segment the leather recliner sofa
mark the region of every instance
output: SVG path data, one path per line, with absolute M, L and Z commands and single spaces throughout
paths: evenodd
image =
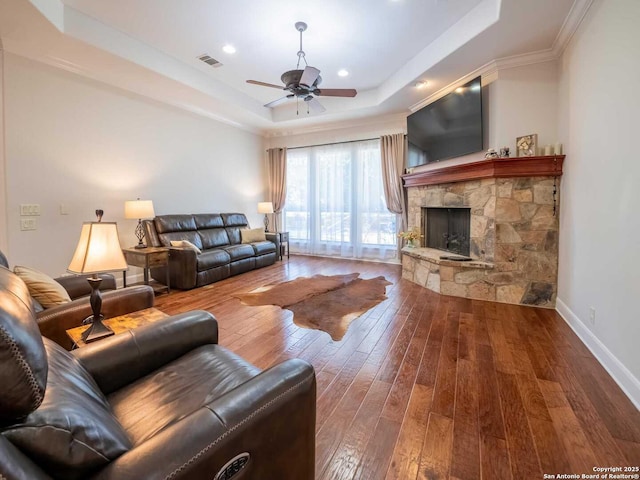
M 149 325 L 101 340 L 70 353 L 40 334 L 28 291 L 23 281 L 7 269 L 0 269 L 0 446 L 0 478 L 9 480 L 90 479 L 144 480 L 165 479 L 255 479 L 308 480 L 314 478 L 315 448 L 315 375 L 312 367 L 301 359 L 288 360 L 263 372 L 217 344 L 217 323 L 211 313 L 196 311 L 170 317 Z
M 156 216 L 153 220 L 144 221 L 147 245 L 157 247 L 170 247 L 169 266 L 151 268 L 151 276 L 160 283 L 166 280 L 166 268 L 169 268 L 171 286 L 180 289 L 185 290 L 209 284 L 232 276 L 275 263 L 279 245 L 272 240 L 242 244 L 240 231 L 249 227 L 246 215 L 239 213 L 223 213 L 219 214 L 188 214 Z M 187 240 L 200 249 L 202 253 L 198 255 L 193 249 L 171 247 L 171 241 Z
M 84 319 L 93 314 L 90 303 L 91 286 L 87 281 L 88 275 L 70 275 L 53 279 L 61 285 L 69 295 L 72 301 L 44 310 L 35 299 L 31 299 L 35 309 L 38 326 L 42 335 L 54 341 L 68 350 L 73 347 L 72 340 L 66 335 L 66 330 L 82 325 Z M 116 290 L 116 284 L 115 277 L 110 274 L 101 274 L 102 281 L 100 288 L 102 295 L 102 303 L 101 312 L 106 319 L 153 307 L 155 298 L 152 287 L 144 285 L 133 286 Z M 9 264 L 4 254 L 0 250 L 0 267 L 9 268 Z

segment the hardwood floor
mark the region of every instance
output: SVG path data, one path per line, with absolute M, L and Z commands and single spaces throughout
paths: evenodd
M 314 365 L 317 376 L 317 419 L 316 474 L 317 479 L 514 479 L 542 479 L 544 474 L 592 473 L 595 466 L 636 466 L 640 464 L 640 413 L 555 311 L 442 296 L 401 279 L 401 266 L 297 256 L 289 260 L 195 290 L 156 297 L 156 306 L 169 314 L 195 309 L 211 311 L 219 321 L 220 343 L 263 369 L 289 358 L 303 358 Z M 359 272 L 364 279 L 383 275 L 393 284 L 386 288 L 388 299 L 353 322 L 342 341 L 334 343 L 326 333 L 299 328 L 292 323 L 291 313 L 272 306 L 246 307 L 229 294 L 248 291 L 264 285 L 319 273 L 330 275 Z

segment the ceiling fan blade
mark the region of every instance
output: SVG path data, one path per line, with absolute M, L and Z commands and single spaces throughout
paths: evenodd
M 354 89 L 316 89 L 313 93 L 319 96 L 347 97 L 354 97 L 357 95 L 357 91 Z
M 282 86 L 277 85 L 263 82 L 252 80 L 247 80 L 246 83 L 262 86 L 263 86 L 280 89 L 280 90 L 284 90 L 284 87 Z
M 300 79 L 299 84 L 304 85 L 309 87 L 313 86 L 314 83 L 320 74 L 320 70 L 310 66 L 306 66 Z
M 283 103 L 290 98 L 292 98 L 290 96 L 287 96 L 283 97 L 268 103 L 263 106 L 269 108 L 274 107 Z
M 310 110 L 314 112 L 315 113 L 322 113 L 326 111 L 326 109 L 317 99 L 313 98 L 309 100 L 305 102 L 309 105 Z

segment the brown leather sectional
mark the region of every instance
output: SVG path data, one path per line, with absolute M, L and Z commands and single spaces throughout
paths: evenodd
M 240 230 L 250 227 L 245 215 L 240 213 L 213 214 L 186 214 L 157 216 L 152 220 L 144 221 L 147 245 L 157 247 L 171 247 L 169 262 L 169 266 L 152 268 L 151 275 L 157 281 L 164 282 L 166 278 L 166 268 L 169 268 L 171 287 L 186 290 L 216 282 L 225 278 L 276 263 L 278 245 L 270 240 L 246 244 L 242 244 Z M 170 241 L 187 240 L 199 248 L 203 252 L 198 254 L 193 249 L 172 247 Z
M 310 480 L 314 478 L 316 382 L 313 367 L 302 360 L 290 359 L 263 372 L 218 344 L 217 322 L 209 312 L 197 311 L 180 314 L 134 330 L 107 338 L 70 353 L 40 334 L 28 289 L 22 280 L 8 270 L 0 267 L 0 479 L 63 480 L 217 479 Z

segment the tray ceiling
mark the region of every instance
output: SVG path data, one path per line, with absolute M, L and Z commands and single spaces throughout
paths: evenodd
M 132 91 L 244 128 L 267 132 L 360 118 L 409 112 L 409 107 L 494 59 L 551 49 L 572 7 L 574 0 L 375 0 L 307 2 L 284 0 L 180 0 L 112 0 L 105 2 L 90 0 L 5 0 L 0 7 L 0 37 L 5 50 L 71 70 L 106 83 Z M 355 99 L 321 98 L 328 112 L 308 116 L 303 105 L 297 116 L 294 100 L 272 110 L 261 106 L 284 95 L 277 90 L 244 83 L 248 78 L 278 84 L 281 73 L 296 67 L 299 38 L 293 24 L 300 19 L 309 25 L 303 39 L 308 62 L 321 70 L 324 88 L 356 88 L 359 95 Z M 206 53 L 223 64 L 214 69 L 196 58 Z M 228 43 L 236 47 L 236 53 L 230 56 L 221 49 Z M 414 85 L 417 80 L 428 80 L 427 88 L 417 89 Z M 336 72 L 345 68 L 350 74 L 341 78 Z

